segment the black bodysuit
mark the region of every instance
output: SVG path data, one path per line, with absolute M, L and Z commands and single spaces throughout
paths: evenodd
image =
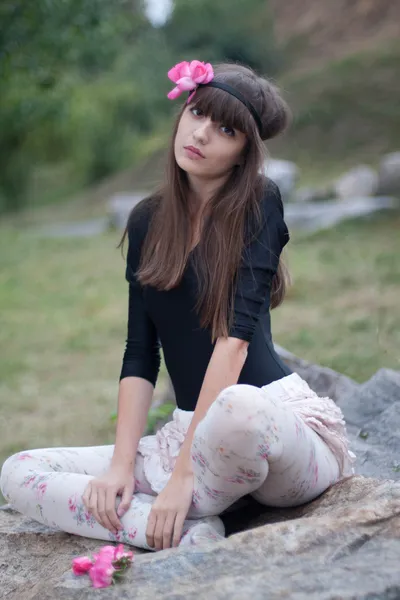
M 127 258 L 126 277 L 129 283 L 129 300 L 128 333 L 120 379 L 131 376 L 142 377 L 155 385 L 160 365 L 160 345 L 163 350 L 166 366 L 175 391 L 177 406 L 184 410 L 194 410 L 196 405 L 206 370 L 214 348 L 209 330 L 202 328 L 195 310 L 197 282 L 191 253 L 182 279 L 178 286 L 168 291 L 159 291 L 150 286 L 142 286 L 137 280 L 135 274 L 139 264 L 141 248 L 146 235 L 151 214 L 144 201 L 128 227 L 129 245 Z M 290 237 L 283 217 L 283 207 L 278 187 L 269 180 L 262 202 L 263 225 L 256 237 L 244 249 L 238 277 L 237 289 L 234 300 L 234 322 L 229 331 L 229 335 L 249 342 L 247 357 L 238 381 L 260 387 L 292 373 L 275 352 L 271 336 L 270 311 L 270 295 L 272 279 L 277 269 L 280 253 Z

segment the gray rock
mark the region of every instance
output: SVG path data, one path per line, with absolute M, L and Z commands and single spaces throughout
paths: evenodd
M 342 202 L 335 200 L 316 202 L 290 203 L 285 205 L 285 220 L 290 228 L 313 232 L 323 229 L 327 229 L 332 227 L 345 220 L 350 219 L 364 217 L 385 209 L 392 209 L 398 206 L 396 199 L 389 197 L 353 197 L 346 202 Z
M 93 600 L 103 593 L 107 599 L 151 600 L 155 597 L 188 600 L 201 598 L 241 600 L 249 596 L 256 600 L 290 598 L 295 600 L 400 599 L 400 480 L 400 429 L 400 372 L 382 368 L 367 382 L 360 384 L 328 368 L 309 363 L 277 346 L 278 354 L 320 394 L 332 396 L 341 407 L 346 418 L 353 451 L 357 454 L 356 476 L 350 477 L 333 486 L 313 502 L 291 509 L 268 509 L 250 499 L 223 516 L 229 532 L 236 532 L 223 541 L 190 548 L 173 549 L 153 554 L 135 549 L 135 560 L 124 581 L 104 592 L 92 589 L 87 577 L 75 578 L 71 571 L 72 557 L 94 552 L 103 542 L 67 534 L 47 528 L 8 509 L 0 511 L 0 588 L 4 598 L 15 600 Z M 365 477 L 373 473 L 382 480 Z
M 299 374 L 319 396 L 328 396 L 338 403 L 343 396 L 348 392 L 352 393 L 354 387 L 358 385 L 355 381 L 329 368 L 314 364 L 304 360 L 291 353 L 285 349 L 276 344 L 274 346 L 278 354 L 291 369 Z
M 274 181 L 278 185 L 283 199 L 286 200 L 290 199 L 294 191 L 299 174 L 299 169 L 295 163 L 289 161 L 277 159 L 268 159 L 264 164 L 262 171 L 265 175 Z
M 400 197 L 400 151 L 385 155 L 382 159 L 378 171 L 378 194 L 388 194 Z
M 323 188 L 303 187 L 296 190 L 293 194 L 291 199 L 295 202 L 301 204 L 306 203 L 310 203 L 326 201 L 331 199 L 334 195 L 332 188 L 328 186 L 328 187 Z
M 366 165 L 360 165 L 348 171 L 339 178 L 334 185 L 334 187 L 337 197 L 341 199 L 347 199 L 360 196 L 374 196 L 378 186 L 378 175 L 373 169 Z
M 0 583 L 4 598 L 15 600 L 93 600 L 102 596 L 108 599 L 151 600 L 158 597 L 176 600 L 196 600 L 200 598 L 241 600 L 250 596 L 256 600 L 290 598 L 294 600 L 383 599 L 400 598 L 400 571 L 398 567 L 400 552 L 400 484 L 392 481 L 379 481 L 356 476 L 338 483 L 315 501 L 295 509 L 268 510 L 248 524 L 252 528 L 221 541 L 187 549 L 172 549 L 154 554 L 137 554 L 123 581 L 103 592 L 91 588 L 87 577 L 74 578 L 70 569 L 72 557 L 99 547 L 99 542 L 65 534 L 32 531 L 20 516 L 0 513 Z

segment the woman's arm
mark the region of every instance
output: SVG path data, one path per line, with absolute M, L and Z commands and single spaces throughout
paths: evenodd
M 191 448 L 194 432 L 198 423 L 202 420 L 208 409 L 222 390 L 228 386 L 236 384 L 247 357 L 248 342 L 234 337 L 219 338 L 216 343 L 206 371 L 202 386 L 192 420 L 183 443 L 172 474 L 178 477 L 187 475 L 192 472 L 191 455 Z
M 191 447 L 194 433 L 197 425 L 204 417 L 208 409 L 222 390 L 228 386 L 236 384 L 246 359 L 248 342 L 232 337 L 218 339 L 208 365 L 192 420 L 182 445 L 173 471 L 167 485 L 157 498 L 149 515 L 146 532 L 147 543 L 152 547 L 160 549 L 178 545 L 181 535 L 184 522 L 192 500 L 193 488 L 193 474 L 191 458 Z
M 117 422 L 115 447 L 111 463 L 111 467 L 122 467 L 132 473 L 139 441 L 145 431 L 146 423 L 153 395 L 154 387 L 148 380 L 138 377 L 127 377 L 121 380 L 119 388 Z

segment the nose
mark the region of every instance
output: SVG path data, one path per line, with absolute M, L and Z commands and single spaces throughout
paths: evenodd
M 201 120 L 201 122 L 198 122 L 196 127 L 193 132 L 193 136 L 196 141 L 202 144 L 207 143 L 210 133 L 212 124 L 211 120 L 208 116 L 207 118 Z

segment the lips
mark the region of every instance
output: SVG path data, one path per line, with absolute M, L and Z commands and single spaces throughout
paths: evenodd
M 205 158 L 204 156 L 199 149 L 193 146 L 185 146 L 184 148 L 189 151 L 194 153 L 203 158 Z

